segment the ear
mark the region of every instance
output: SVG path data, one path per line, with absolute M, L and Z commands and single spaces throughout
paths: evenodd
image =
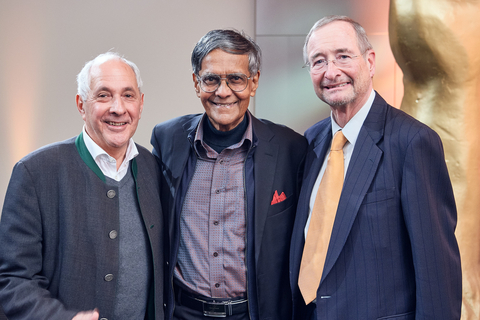
M 200 85 L 197 77 L 194 72 L 193 74 L 192 72 L 192 77 L 194 84 L 194 86 L 197 97 L 200 97 Z
M 85 121 L 86 116 L 85 113 L 84 104 L 83 100 L 81 96 L 77 94 L 76 97 L 76 102 L 77 108 L 81 115 L 83 120 Z
M 250 96 L 253 97 L 255 96 L 257 88 L 258 88 L 259 79 L 260 75 L 260 71 L 258 71 L 256 75 L 252 77 L 251 77 L 250 81 L 251 81 L 250 87 L 251 86 Z
M 142 93 L 141 96 L 141 101 L 139 115 L 139 119 L 141 119 L 141 115 L 143 111 L 144 103 L 144 93 Z
M 370 73 L 370 77 L 372 78 L 374 76 L 375 72 L 375 51 L 373 50 L 369 50 L 369 51 L 367 54 L 366 58 Z

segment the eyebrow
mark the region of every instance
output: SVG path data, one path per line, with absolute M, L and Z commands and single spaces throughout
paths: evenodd
M 334 51 L 335 54 L 344 53 L 353 53 L 350 49 L 346 48 L 339 48 Z M 311 57 L 311 60 L 314 60 L 320 56 L 324 56 L 326 55 L 322 52 L 319 52 L 317 53 Z
M 103 91 L 107 91 L 110 92 L 112 91 L 109 87 L 103 86 L 94 91 L 96 93 Z M 126 87 L 122 89 L 122 92 L 129 91 L 135 91 L 135 88 L 130 86 L 128 87 Z

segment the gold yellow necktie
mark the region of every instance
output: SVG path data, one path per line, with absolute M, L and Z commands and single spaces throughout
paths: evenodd
M 319 286 L 323 271 L 326 256 L 333 226 L 344 180 L 344 163 L 343 148 L 347 140 L 341 131 L 337 131 L 334 136 L 325 172 L 320 183 L 312 212 L 301 263 L 298 284 L 305 301 L 307 305 L 316 298 L 316 293 Z

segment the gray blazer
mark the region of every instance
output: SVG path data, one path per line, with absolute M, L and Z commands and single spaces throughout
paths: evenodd
M 119 243 L 118 238 L 110 237 L 110 231 L 119 229 L 119 210 L 118 191 L 104 184 L 105 178 L 86 148 L 80 135 L 77 139 L 73 138 L 44 147 L 28 155 L 15 165 L 5 199 L 0 226 L 0 300 L 8 319 L 71 319 L 78 311 L 99 308 L 100 318 L 113 319 L 113 311 L 116 289 L 115 279 L 118 268 Z M 138 200 L 150 246 L 155 277 L 150 289 L 149 310 L 149 319 L 163 319 L 163 221 L 159 193 L 159 170 L 155 160 L 148 150 L 137 145 L 139 154 L 130 164 L 136 187 Z

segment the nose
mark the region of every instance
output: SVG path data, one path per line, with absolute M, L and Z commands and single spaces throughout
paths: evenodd
M 227 80 L 223 78 L 222 78 L 219 86 L 215 92 L 216 95 L 223 98 L 224 97 L 231 95 L 232 91 L 228 85 L 227 84 Z
M 114 97 L 112 100 L 112 102 L 110 108 L 110 112 L 113 113 L 120 115 L 125 113 L 126 111 L 125 103 L 121 97 Z
M 336 65 L 334 60 L 329 60 L 325 68 L 326 68 L 324 72 L 324 77 L 328 79 L 333 79 L 337 76 L 340 75 L 340 70 Z

